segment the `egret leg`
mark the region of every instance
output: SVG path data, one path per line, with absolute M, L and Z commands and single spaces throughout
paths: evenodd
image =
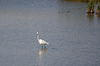
M 44 47 L 45 48 L 46 48 L 45 44 Z
M 43 44 L 42 47 L 43 49 Z

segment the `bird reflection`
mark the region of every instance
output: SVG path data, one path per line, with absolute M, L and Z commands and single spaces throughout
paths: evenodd
M 93 18 L 94 14 L 92 13 L 87 13 L 87 17 L 92 18 Z
M 38 52 L 36 60 L 36 66 L 42 66 L 43 65 L 43 61 L 45 58 L 46 53 L 48 50 L 48 48 L 41 48 Z
M 48 51 L 48 48 L 41 48 L 38 53 L 40 55 L 42 55 Z

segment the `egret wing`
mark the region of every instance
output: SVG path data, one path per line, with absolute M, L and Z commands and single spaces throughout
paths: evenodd
M 41 39 L 40 40 L 40 44 L 49 44 L 49 43 Z

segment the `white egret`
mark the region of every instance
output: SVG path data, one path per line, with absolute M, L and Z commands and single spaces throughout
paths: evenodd
M 49 43 L 39 38 L 39 33 L 37 32 L 37 39 L 40 45 L 44 45 L 44 46 L 49 44 Z M 43 47 L 43 46 L 42 47 Z

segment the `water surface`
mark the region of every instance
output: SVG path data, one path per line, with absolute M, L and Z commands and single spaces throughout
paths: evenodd
M 6 0 L 4 1 L 0 0 L 0 66 L 99 66 L 100 64 L 100 17 L 95 14 L 91 16 L 90 14 L 86 14 L 85 11 L 85 9 L 87 5 L 86 3 L 74 2 L 54 0 L 28 0 L 30 1 L 23 0 L 19 1 L 15 0 Z M 41 38 L 49 42 L 49 45 L 46 46 L 46 48 L 42 48 L 38 43 L 36 36 L 37 30 L 39 33 Z

